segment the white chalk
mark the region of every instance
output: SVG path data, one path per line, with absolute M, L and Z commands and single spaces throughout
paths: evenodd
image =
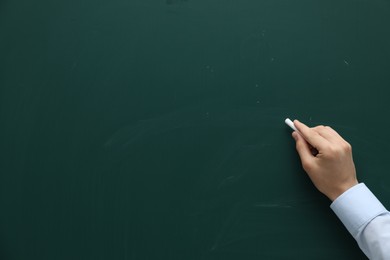
M 288 118 L 286 120 L 285 118 L 285 123 L 291 128 L 295 131 L 298 131 L 295 126 L 293 122 Z

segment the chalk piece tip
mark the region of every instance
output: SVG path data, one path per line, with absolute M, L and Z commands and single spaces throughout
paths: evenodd
M 288 117 L 287 119 L 286 117 L 285 122 L 289 127 L 295 131 L 297 131 L 297 130 L 293 122 L 294 121 L 291 121 Z

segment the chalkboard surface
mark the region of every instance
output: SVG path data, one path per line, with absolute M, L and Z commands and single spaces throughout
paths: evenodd
M 283 121 L 286 117 L 297 118 L 312 126 L 320 124 L 331 125 L 353 145 L 359 180 L 366 183 L 389 209 L 390 205 L 389 143 L 390 49 L 390 2 L 385 0 L 112 0 L 56 1 L 5 0 L 0 3 L 0 257 L 5 260 L 22 259 L 214 259 L 366 259 L 329 207 L 330 202 L 315 189 L 301 168 L 289 130 Z

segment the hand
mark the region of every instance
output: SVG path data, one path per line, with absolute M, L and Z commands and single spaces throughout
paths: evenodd
M 317 189 L 333 201 L 344 192 L 358 183 L 356 176 L 356 172 L 352 156 L 352 150 L 351 145 L 347 142 L 334 130 L 327 126 L 319 126 L 311 128 L 295 119 L 294 124 L 300 133 L 294 131 L 292 135 L 296 141 L 296 148 L 299 154 L 304 169 Z M 317 150 L 319 154 L 313 155 L 312 151 L 313 147 Z

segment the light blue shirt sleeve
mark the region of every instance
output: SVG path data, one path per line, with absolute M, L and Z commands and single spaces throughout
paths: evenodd
M 347 229 L 355 239 L 361 249 L 369 259 L 390 259 L 390 214 L 386 209 L 370 190 L 366 186 L 363 182 L 351 188 L 338 197 L 331 205 L 331 208 L 342 222 Z

